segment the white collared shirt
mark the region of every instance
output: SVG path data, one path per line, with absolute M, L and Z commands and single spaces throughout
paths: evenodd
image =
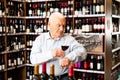
M 47 62 L 47 72 L 49 75 L 50 67 L 49 69 L 50 64 L 54 64 L 55 66 L 55 74 L 56 76 L 61 75 L 65 73 L 67 73 L 67 67 L 61 68 L 59 65 L 59 60 L 62 58 L 53 58 L 52 53 L 51 55 L 51 50 L 55 48 L 61 48 L 61 45 L 65 44 L 70 46 L 69 47 L 65 52 L 65 56 L 67 57 L 74 62 L 76 62 L 80 60 L 81 61 L 85 59 L 87 54 L 86 53 L 85 48 L 75 40 L 75 38 L 69 35 L 64 35 L 61 37 L 54 40 L 50 37 L 49 32 L 45 33 L 44 33 L 37 37 L 34 42 L 31 50 L 30 59 L 32 64 L 36 64 L 39 63 L 40 65 L 39 73 L 40 72 L 41 74 L 41 63 L 43 62 Z

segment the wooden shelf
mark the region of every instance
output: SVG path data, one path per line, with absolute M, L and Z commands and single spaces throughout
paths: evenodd
M 113 18 L 117 18 L 120 19 L 120 15 L 112 15 Z
M 117 63 L 117 64 L 112 67 L 112 71 L 113 70 L 120 66 L 120 62 Z
M 45 16 L 27 16 L 24 18 L 29 19 L 45 19 L 47 17 Z
M 116 35 L 120 34 L 120 32 L 112 32 L 112 35 Z
M 82 72 L 93 73 L 101 74 L 105 74 L 105 72 L 103 71 L 91 70 L 79 69 L 74 69 L 74 71 L 78 71 Z
M 89 15 L 82 15 L 74 16 L 74 18 L 82 18 L 95 17 L 105 17 L 105 14 L 93 14 Z
M 8 68 L 7 67 L 7 71 L 16 69 L 17 68 L 25 67 L 27 65 L 23 64 L 21 65 L 15 66 Z
M 118 47 L 114 49 L 113 48 L 112 53 L 113 53 L 120 50 L 120 47 Z

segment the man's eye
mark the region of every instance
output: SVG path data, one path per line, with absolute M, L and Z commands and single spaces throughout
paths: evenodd
M 60 27 L 62 25 L 57 25 Z
M 62 26 L 63 27 L 66 25 L 58 25 L 60 28 Z

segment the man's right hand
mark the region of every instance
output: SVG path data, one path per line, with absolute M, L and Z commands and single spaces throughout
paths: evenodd
M 51 53 L 53 56 L 54 57 L 60 57 L 64 55 L 64 51 L 62 49 L 58 48 L 54 48 L 51 52 Z

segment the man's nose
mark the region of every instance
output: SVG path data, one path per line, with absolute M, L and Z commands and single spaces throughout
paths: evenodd
M 63 31 L 64 29 L 64 25 L 61 25 L 60 27 L 60 31 Z

